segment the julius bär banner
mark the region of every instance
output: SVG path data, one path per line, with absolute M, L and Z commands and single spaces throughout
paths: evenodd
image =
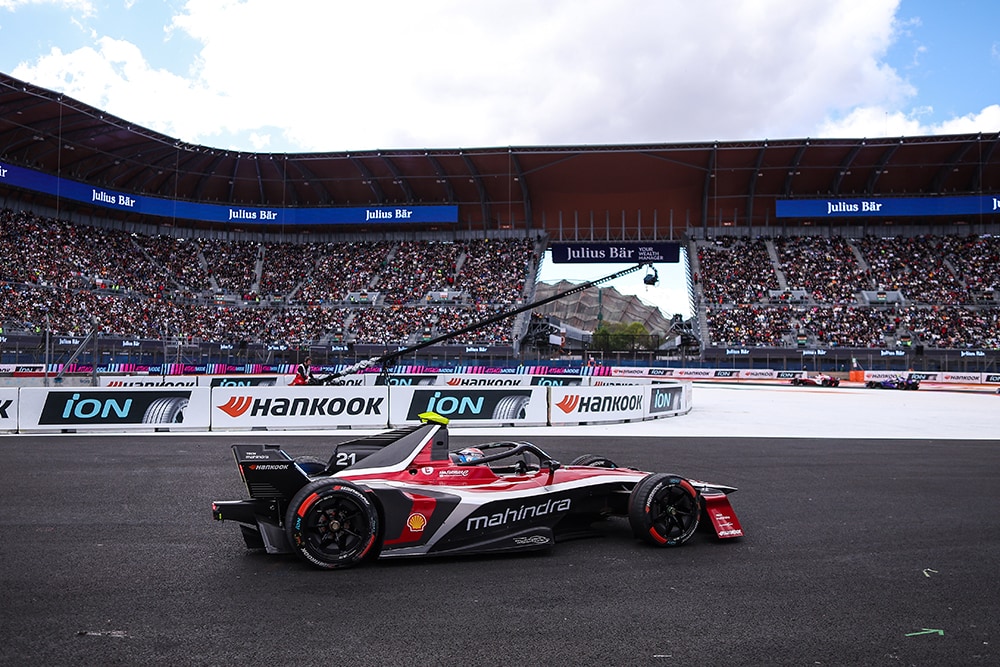
M 776 205 L 776 214 L 778 218 L 898 217 L 944 216 L 963 215 L 1000 214 L 1000 196 L 990 195 L 975 196 L 951 196 L 872 198 L 840 198 L 777 200 Z
M 676 242 L 622 243 L 605 243 L 590 242 L 586 243 L 550 243 L 553 263 L 678 263 L 680 258 L 680 244 Z
M 217 223 L 238 223 L 242 225 L 358 225 L 420 223 L 458 223 L 458 205 L 412 205 L 353 207 L 289 208 L 277 206 L 256 207 L 209 204 L 147 196 L 98 187 L 7 163 L 0 163 L 0 183 L 112 209 L 139 214 Z

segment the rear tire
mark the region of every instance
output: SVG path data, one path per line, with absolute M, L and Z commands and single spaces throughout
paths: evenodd
M 633 489 L 630 495 L 628 511 L 630 524 L 636 537 L 658 547 L 678 546 L 686 542 L 697 529 L 701 513 L 701 499 L 697 492 L 687 480 L 679 476 L 666 473 L 652 473 L 641 480 Z
M 337 569 L 355 566 L 366 559 L 377 556 L 378 512 L 363 490 L 350 483 L 335 479 L 321 479 L 306 485 L 296 493 L 289 505 L 285 518 L 285 532 L 292 550 L 311 565 L 324 569 Z

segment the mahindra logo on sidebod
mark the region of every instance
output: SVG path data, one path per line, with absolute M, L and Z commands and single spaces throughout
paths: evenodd
M 250 396 L 231 396 L 225 404 L 216 407 L 234 419 L 240 418 L 249 412 L 249 417 L 303 417 L 352 415 L 380 415 L 384 397 L 355 397 L 351 398 L 337 397 L 304 397 L 291 399 L 285 398 L 254 398 Z

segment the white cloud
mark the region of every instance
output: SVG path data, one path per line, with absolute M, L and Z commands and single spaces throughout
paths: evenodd
M 22 65 L 16 68 L 12 75 L 64 93 L 129 121 L 181 138 L 219 132 L 221 118 L 226 110 L 217 95 L 207 92 L 196 83 L 164 70 L 150 68 L 136 45 L 129 42 L 103 37 L 97 40 L 96 48 L 85 47 L 68 54 L 54 48 L 34 65 Z
M 995 104 L 976 112 L 937 123 L 925 123 L 921 117 L 930 117 L 930 109 L 918 109 L 910 112 L 890 111 L 881 107 L 860 107 L 853 110 L 841 119 L 833 120 L 829 119 L 821 125 L 818 137 L 858 138 L 894 136 L 917 136 L 924 135 L 989 133 L 1000 130 L 1000 105 Z
M 85 15 L 93 15 L 96 11 L 93 3 L 88 0 L 0 0 L 0 9 L 6 9 L 12 11 L 31 6 L 53 5 L 61 9 L 71 10 L 83 13 Z
M 666 142 L 813 136 L 865 128 L 866 136 L 903 133 L 920 123 L 902 110 L 915 91 L 883 58 L 900 28 L 894 22 L 899 0 L 802 0 L 610 2 L 604 0 L 492 1 L 433 0 L 354 3 L 307 0 L 281 4 L 266 0 L 188 0 L 166 28 L 167 38 L 183 36 L 201 45 L 196 60 L 153 69 L 138 45 L 101 36 L 89 47 L 65 53 L 56 50 L 18 68 L 13 75 L 58 90 L 132 121 L 195 143 L 238 140 L 251 149 L 310 151 L 386 148 Z

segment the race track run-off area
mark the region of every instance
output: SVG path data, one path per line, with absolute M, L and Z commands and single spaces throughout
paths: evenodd
M 998 656 L 997 565 L 1000 561 L 1000 395 L 927 389 L 912 391 L 697 385 L 689 415 L 643 423 L 593 426 L 453 430 L 455 448 L 497 437 L 529 439 L 564 462 L 584 453 L 601 454 L 619 463 L 739 487 L 731 499 L 746 537 L 721 541 L 702 531 L 680 548 L 656 549 L 633 539 L 626 521 L 597 525 L 599 536 L 560 543 L 550 550 L 529 555 L 390 561 L 334 572 L 317 571 L 292 556 L 270 556 L 246 549 L 236 524 L 211 519 L 212 500 L 246 497 L 229 445 L 249 440 L 281 443 L 290 453 L 323 456 L 333 443 L 356 437 L 352 432 L 210 434 L 206 433 L 1 435 L 3 498 L 0 508 L 2 587 L 0 665 L 267 665 L 306 664 L 409 665 L 996 665 Z

